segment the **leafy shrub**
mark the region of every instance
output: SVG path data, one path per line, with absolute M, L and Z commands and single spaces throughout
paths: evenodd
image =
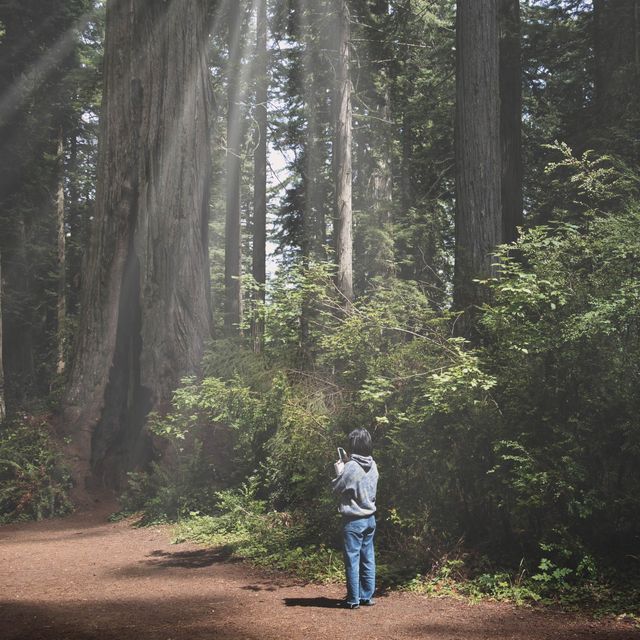
M 258 565 L 291 572 L 304 579 L 330 581 L 342 576 L 342 559 L 340 554 L 322 544 L 316 545 L 305 544 L 307 523 L 302 512 L 287 513 L 267 510 L 265 501 L 256 498 L 257 482 L 253 477 L 249 482 L 234 490 L 226 490 L 217 493 L 218 503 L 213 515 L 203 515 L 195 512 L 177 525 L 174 537 L 175 542 L 190 541 L 225 546 L 237 557 L 247 559 Z
M 475 348 L 451 334 L 455 316 L 441 313 L 417 283 L 389 279 L 378 283 L 346 310 L 333 287 L 331 265 L 286 266 L 268 291 L 269 305 L 262 310 L 266 325 L 264 352 L 257 357 L 240 339 L 214 342 L 207 353 L 204 378 L 187 380 L 175 396 L 172 411 L 153 420 L 154 432 L 177 447 L 173 462 L 191 457 L 212 433 L 226 428 L 226 469 L 222 460 L 191 475 L 155 472 L 145 486 L 158 500 L 181 504 L 180 513 L 201 512 L 184 523 L 193 538 L 234 541 L 237 553 L 278 566 L 302 565 L 302 558 L 339 558 L 335 504 L 328 488 L 334 451 L 353 427 L 364 426 L 372 431 L 381 478 L 378 498 L 380 570 L 386 583 L 408 583 L 418 589 L 515 600 L 581 597 L 587 587 L 595 594 L 612 593 L 606 566 L 633 557 L 638 534 L 640 440 L 639 411 L 640 221 L 636 181 L 612 162 L 588 154 L 576 160 L 565 146 L 556 147 L 562 158 L 551 170 L 563 172 L 562 188 L 568 202 L 542 225 L 525 230 L 516 244 L 499 250 L 500 275 L 490 283 L 494 300 L 482 310 L 482 343 Z M 488 558 L 487 563 L 454 564 L 470 548 Z M 209 487 L 204 499 L 186 499 Z M 251 477 L 251 497 L 243 493 Z
M 524 231 L 516 245 L 516 260 L 505 247 L 500 254 L 501 274 L 493 285 L 495 299 L 484 315 L 487 343 L 482 359 L 497 381 L 493 395 L 501 414 L 494 432 L 495 465 L 491 470 L 501 521 L 528 554 L 535 555 L 539 543 L 567 550 L 572 559 L 562 565 L 574 571 L 586 552 L 620 558 L 636 547 L 639 534 L 640 478 L 635 471 L 640 463 L 640 397 L 637 392 L 640 381 L 640 261 L 640 211 L 637 178 L 603 159 L 586 155 L 581 159 L 573 158 L 567 148 L 560 145 L 561 161 L 554 166 L 563 168 L 574 198 L 572 214 L 558 210 L 554 222 Z M 546 570 L 543 582 L 561 587 L 563 580 Z M 547 558 L 556 565 L 561 558 Z
M 4 523 L 19 520 L 39 519 L 63 515 L 73 509 L 69 497 L 71 485 L 70 472 L 64 464 L 62 456 L 56 447 L 47 416 L 24 415 L 20 420 L 15 420 L 0 427 L 0 522 Z

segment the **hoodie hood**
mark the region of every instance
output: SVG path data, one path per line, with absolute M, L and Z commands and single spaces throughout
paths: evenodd
M 345 465 L 342 473 L 332 481 L 332 487 L 333 493 L 339 496 L 340 503 L 338 509 L 342 515 L 351 518 L 369 517 L 376 512 L 376 496 L 377 484 L 379 476 L 376 463 L 371 456 L 352 454 L 350 459 Z
M 363 456 L 356 454 L 351 454 L 349 459 L 353 460 L 359 464 L 366 473 L 371 469 L 373 462 L 372 456 Z

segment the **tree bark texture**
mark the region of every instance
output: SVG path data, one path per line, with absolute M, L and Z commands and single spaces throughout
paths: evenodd
M 56 196 L 57 257 L 58 275 L 57 305 L 56 309 L 57 325 L 56 330 L 57 364 L 56 369 L 58 374 L 63 374 L 65 367 L 66 298 L 66 230 L 65 226 L 64 157 L 64 137 L 62 127 L 60 127 L 58 135 L 58 145 L 57 152 L 58 170 Z
M 266 282 L 266 229 L 267 207 L 267 123 L 268 82 L 267 55 L 267 0 L 257 0 L 256 61 L 256 141 L 254 155 L 254 202 L 252 260 L 253 277 L 259 288 L 254 294 L 254 300 L 257 305 L 264 305 L 265 297 L 264 287 Z M 264 331 L 263 320 L 254 313 L 252 324 L 252 335 L 254 351 L 258 354 L 262 349 L 262 339 Z
M 322 64 L 320 56 L 320 34 L 316 25 L 311 22 L 308 28 L 314 31 L 306 43 L 305 66 L 305 74 L 308 81 L 305 85 L 305 107 L 307 118 L 307 125 L 304 173 L 305 189 L 305 196 L 302 225 L 302 236 L 301 247 L 303 258 L 319 260 L 327 257 L 324 247 L 326 240 L 326 231 L 325 212 L 326 202 L 323 196 L 323 175 L 326 158 L 326 151 L 323 142 L 324 133 L 322 112 L 325 107 L 324 84 L 321 75 Z
M 243 15 L 243 2 L 237 0 L 229 4 L 229 58 L 227 71 L 228 77 L 227 143 L 226 158 L 226 214 L 225 237 L 225 309 L 224 326 L 226 335 L 238 334 L 242 315 L 241 262 L 241 152 L 242 129 L 240 101 L 241 87 L 241 30 Z
M 149 410 L 163 409 L 182 376 L 197 372 L 206 339 L 210 337 L 210 295 L 207 242 L 210 159 L 208 126 L 209 84 L 206 50 L 208 41 L 206 1 L 198 0 L 170 0 L 162 3 L 143 0 L 117 0 L 107 3 L 103 101 L 96 204 L 81 300 L 80 318 L 63 419 L 72 440 L 76 480 L 84 480 L 89 476 L 111 485 L 122 473 L 149 460 L 150 442 L 142 427 Z
M 323 0 L 315 4 L 310 4 L 304 9 L 301 36 L 304 49 L 303 66 L 303 93 L 304 113 L 307 125 L 304 140 L 304 161 L 303 170 L 304 208 L 302 212 L 302 230 L 301 251 L 305 259 L 326 260 L 327 221 L 331 219 L 333 206 L 331 200 L 331 190 L 333 190 L 333 175 L 327 180 L 326 168 L 330 161 L 326 132 L 332 129 L 335 116 L 332 112 L 331 100 L 336 95 L 327 93 L 327 84 L 333 70 L 333 65 L 328 64 L 323 52 L 335 46 L 335 35 L 329 32 L 326 16 L 333 8 L 335 0 Z
M 523 223 L 523 200 L 522 183 L 523 177 L 521 131 L 522 107 L 522 97 L 521 80 L 522 74 L 520 32 L 520 13 L 519 0 L 499 0 L 499 16 L 500 38 L 499 50 L 500 62 L 500 128 L 502 179 L 501 197 L 502 201 L 502 235 L 501 242 L 510 243 L 517 238 L 517 229 Z
M 353 299 L 352 231 L 352 114 L 350 68 L 350 14 L 347 0 L 335 0 L 338 20 L 338 57 L 336 69 L 336 107 L 334 158 L 336 214 L 335 239 L 337 266 L 337 287 L 348 306 Z
M 472 315 L 465 314 L 461 329 L 463 333 L 470 333 L 474 309 L 487 299 L 487 288 L 473 281 L 495 275 L 492 252 L 501 239 L 501 179 L 498 21 L 497 0 L 489 0 L 481 3 L 474 0 L 457 0 L 456 34 L 457 45 L 456 56 L 456 114 L 455 129 L 456 187 L 454 305 L 459 310 L 470 310 Z

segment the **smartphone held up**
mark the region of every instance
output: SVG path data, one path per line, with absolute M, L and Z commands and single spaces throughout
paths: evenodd
M 340 476 L 344 469 L 345 463 L 347 460 L 347 455 L 345 451 L 342 447 L 338 447 L 337 449 L 339 457 L 338 461 L 334 462 L 334 469 L 336 476 Z

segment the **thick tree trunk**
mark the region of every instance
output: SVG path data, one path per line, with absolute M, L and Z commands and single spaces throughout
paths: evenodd
M 240 0 L 230 3 L 229 28 L 228 97 L 226 166 L 226 215 L 225 238 L 225 309 L 224 326 L 226 335 L 233 335 L 238 333 L 242 315 L 241 260 L 241 148 L 242 131 L 240 108 L 241 74 L 241 31 L 243 7 Z
M 495 274 L 493 252 L 501 237 L 501 180 L 498 23 L 497 0 L 489 0 L 481 3 L 474 0 L 457 0 L 456 35 L 457 39 L 456 118 L 455 150 L 456 154 L 456 191 L 454 305 L 457 310 L 468 310 L 459 328 L 463 334 L 470 335 L 472 331 L 473 310 L 487 299 L 487 288 L 473 280 L 486 278 Z
M 517 238 L 517 229 L 523 223 L 522 165 L 521 132 L 522 100 L 521 79 L 522 75 L 520 33 L 520 15 L 519 0 L 499 0 L 500 44 L 499 48 L 500 64 L 500 127 L 502 178 L 502 235 L 501 242 L 510 243 Z
M 57 373 L 62 374 L 65 369 L 65 342 L 66 320 L 66 237 L 65 220 L 64 165 L 64 137 L 62 127 L 60 127 L 58 135 L 58 146 L 57 151 L 58 169 L 56 197 L 57 256 L 58 276 L 57 305 L 56 309 L 57 323 L 56 331 L 57 363 Z
M 256 132 L 257 139 L 254 154 L 254 201 L 252 261 L 253 278 L 260 288 L 253 294 L 256 305 L 264 305 L 265 297 L 264 287 L 266 282 L 266 229 L 267 207 L 267 123 L 268 82 L 267 69 L 267 0 L 258 0 L 257 7 L 256 56 Z M 255 314 L 252 323 L 252 336 L 254 352 L 261 353 L 264 327 L 262 317 Z
M 208 126 L 207 7 L 203 0 L 174 0 L 163 2 L 107 2 L 104 94 L 96 203 L 77 334 L 63 423 L 72 439 L 76 480 L 83 482 L 90 476 L 112 485 L 124 472 L 148 461 L 151 443 L 142 429 L 148 411 L 163 408 L 182 376 L 197 372 L 206 339 L 210 337 L 210 297 L 207 238 L 210 159 Z
M 352 120 L 350 66 L 350 14 L 347 0 L 335 0 L 338 20 L 338 57 L 336 71 L 336 102 L 335 139 L 334 158 L 336 214 L 335 237 L 337 268 L 337 287 L 344 299 L 345 305 L 349 306 L 353 299 L 352 232 Z

